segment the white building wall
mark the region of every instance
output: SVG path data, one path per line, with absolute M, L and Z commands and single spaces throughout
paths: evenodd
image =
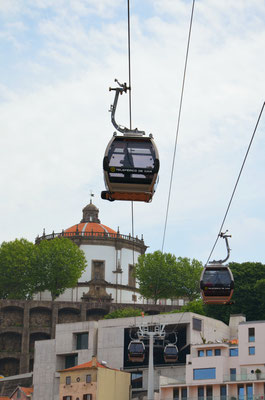
M 264 369 L 265 359 L 265 321 L 254 321 L 252 322 L 244 322 L 240 323 L 238 328 L 239 340 L 239 361 L 241 365 L 261 364 L 263 368 L 258 369 Z M 249 335 L 248 337 L 249 328 L 255 328 L 255 339 L 253 342 L 249 342 Z M 249 347 L 255 347 L 255 355 L 249 355 Z
M 111 283 L 116 284 L 116 274 L 112 272 L 116 270 L 116 260 L 120 253 L 120 263 L 123 273 L 119 274 L 119 284 L 128 285 L 129 271 L 129 264 L 133 264 L 133 259 L 136 264 L 138 258 L 140 254 L 138 251 L 134 251 L 134 256 L 132 249 L 122 248 L 119 254 L 116 253 L 120 251 L 117 251 L 114 246 L 100 245 L 91 245 L 85 244 L 80 246 L 80 249 L 84 251 L 87 262 L 87 267 L 78 282 L 86 282 L 92 279 L 91 273 L 92 269 L 92 261 L 95 260 L 105 261 L 105 280 Z
M 193 380 L 193 370 L 195 369 L 212 368 L 216 368 L 216 379 L 214 383 L 219 383 L 219 384 L 223 382 L 223 378 L 225 371 L 225 362 L 227 355 L 228 345 L 210 344 L 209 345 L 195 346 L 194 345 L 191 351 L 191 354 L 187 356 L 186 375 L 186 385 L 198 384 L 198 380 Z M 214 356 L 214 349 L 213 352 L 213 356 L 208 356 L 198 357 L 198 351 L 203 349 L 205 354 L 207 349 L 212 349 L 217 348 L 221 350 L 221 356 Z M 202 385 L 211 385 L 213 384 L 213 380 L 204 380 Z
M 128 285 L 129 281 L 129 265 L 132 265 L 137 263 L 138 258 L 140 255 L 140 253 L 134 250 L 134 255 L 132 250 L 125 248 L 123 248 L 121 252 L 121 266 L 123 271 L 122 276 L 122 284 L 124 285 Z M 137 287 L 140 285 L 136 285 Z
M 86 245 L 80 245 L 80 249 L 84 251 L 87 262 L 87 267 L 78 282 L 86 282 L 92 279 L 91 273 L 92 269 L 92 260 L 96 260 L 105 261 L 105 280 L 111 283 L 115 283 L 115 277 L 112 271 L 116 269 L 116 250 L 114 246 Z

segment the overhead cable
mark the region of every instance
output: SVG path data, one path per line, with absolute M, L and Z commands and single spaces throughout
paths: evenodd
M 242 165 L 232 193 L 223 219 L 218 234 L 211 251 L 207 260 L 206 265 L 207 265 L 210 259 L 215 248 L 221 233 L 227 216 L 234 196 L 236 190 L 245 164 L 247 158 L 254 138 L 261 118 L 265 105 L 265 101 L 263 104 L 259 115 L 249 144 Z
M 170 181 L 166 211 L 165 221 L 163 234 L 162 247 L 162 253 L 164 248 L 165 239 L 167 224 L 169 209 L 171 194 L 172 185 L 174 172 L 175 161 L 176 151 L 179 133 L 181 115 L 182 107 L 184 92 L 186 76 L 187 67 L 189 51 L 191 35 L 193 19 L 195 0 L 193 0 L 190 21 L 188 37 L 186 52 L 184 68 L 181 93 L 180 99 L 178 116 L 177 123 L 174 148 L 172 165 L 171 172 Z
M 127 0 L 127 19 L 128 37 L 128 67 L 129 85 L 129 115 L 130 129 L 132 129 L 132 113 L 131 108 L 132 110 L 131 97 L 131 53 L 130 26 L 130 0 Z
M 127 22 L 128 50 L 128 70 L 129 84 L 128 82 L 129 88 L 129 124 L 131 130 L 132 128 L 132 112 L 131 91 L 131 45 L 130 24 L 130 0 L 127 0 Z M 135 265 L 134 244 L 134 204 L 132 200 L 131 203 L 131 225 L 132 229 L 133 247 L 133 266 Z

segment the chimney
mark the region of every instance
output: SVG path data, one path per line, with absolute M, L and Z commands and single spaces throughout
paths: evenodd
M 229 325 L 230 329 L 230 338 L 231 340 L 236 339 L 238 339 L 238 326 L 240 322 L 246 322 L 246 318 L 245 315 L 241 314 L 232 314 L 234 315 L 230 315 Z
M 92 367 L 97 367 L 97 360 L 96 356 L 92 356 Z

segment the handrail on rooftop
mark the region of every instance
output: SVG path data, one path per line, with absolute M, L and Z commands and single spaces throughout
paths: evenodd
M 59 233 L 52 232 L 52 234 L 45 234 L 45 231 L 42 236 L 38 236 L 35 241 L 37 243 L 43 240 L 48 240 L 52 239 L 56 237 L 71 237 L 71 238 L 75 237 L 80 238 L 78 237 L 97 238 L 106 238 L 121 239 L 131 241 L 129 242 L 143 243 L 143 236 L 140 240 L 136 235 L 136 237 L 132 237 L 129 233 L 129 235 L 125 235 L 118 233 L 120 232 L 115 233 L 105 232 L 93 232 L 95 231 L 87 232 L 80 231 L 79 232 L 78 227 L 76 231 L 67 232 L 63 230 Z

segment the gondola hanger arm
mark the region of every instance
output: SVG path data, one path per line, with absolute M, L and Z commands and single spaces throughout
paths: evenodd
M 222 264 L 226 262 L 229 259 L 230 255 L 231 248 L 229 247 L 228 238 L 228 237 L 232 237 L 232 235 L 228 235 L 227 232 L 229 231 L 225 231 L 225 232 L 219 234 L 220 237 L 225 239 L 226 246 L 227 252 L 227 257 L 225 259 L 216 261 L 217 260 L 210 261 L 209 264 Z
M 125 135 L 141 136 L 145 135 L 145 131 L 139 131 L 137 128 L 133 129 L 129 129 L 118 124 L 115 119 L 115 115 L 117 107 L 119 95 L 122 95 L 123 93 L 127 93 L 127 90 L 131 90 L 130 86 L 127 86 L 126 82 L 122 84 L 116 79 L 115 80 L 119 86 L 115 88 L 109 88 L 109 91 L 116 91 L 113 104 L 110 107 L 111 117 L 111 121 L 113 125 L 117 130 Z

